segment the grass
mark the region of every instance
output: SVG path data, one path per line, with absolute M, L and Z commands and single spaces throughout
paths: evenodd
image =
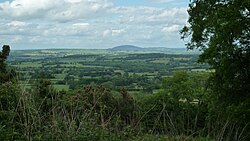
M 146 135 L 135 137 L 137 138 L 132 139 L 132 141 L 213 141 L 210 139 L 201 137 L 193 138 L 195 137 L 181 136 L 175 136 L 161 135 L 145 134 Z
M 56 79 L 61 80 L 63 80 L 65 78 L 66 74 L 56 74 L 54 75 Z
M 13 65 L 13 67 L 17 67 L 24 68 L 31 67 L 35 68 L 42 67 L 42 65 L 40 63 L 36 62 L 37 63 L 31 62 L 23 62 L 17 65 Z
M 73 63 L 69 64 L 64 64 L 60 66 L 67 67 L 83 67 L 83 65 L 78 63 Z
M 159 58 L 161 59 L 157 59 L 149 62 L 155 63 L 159 63 L 166 64 L 170 62 L 169 58 Z
M 69 85 L 59 85 L 55 84 L 57 85 L 53 85 L 55 89 L 61 91 L 59 90 L 63 90 L 68 91 L 69 89 Z
M 187 61 L 191 59 L 189 58 L 174 58 L 174 60 L 183 60 Z
M 1 94 L 5 94 L 12 97 L 14 92 L 18 93 L 17 105 L 12 107 L 17 107 L 17 109 L 12 109 L 17 113 L 16 117 L 21 120 L 14 121 L 16 122 L 10 121 L 10 123 L 20 125 L 21 129 L 18 135 L 23 137 L 23 139 L 11 139 L 14 140 L 91 140 L 89 141 L 100 140 L 100 141 L 107 140 L 117 141 L 121 140 L 136 141 L 211 141 L 213 140 L 205 137 L 193 137 L 194 134 L 187 135 L 182 132 L 178 133 L 169 131 L 163 133 L 153 132 L 155 128 L 154 127 L 150 130 L 148 132 L 135 128 L 128 123 L 127 122 L 125 128 L 123 123 L 121 123 L 123 119 L 118 119 L 122 116 L 121 112 L 135 113 L 136 116 L 141 119 L 144 117 L 154 121 L 154 125 L 158 125 L 158 122 L 162 115 L 168 115 L 162 117 L 164 121 L 174 121 L 174 117 L 170 118 L 167 111 L 169 111 L 166 106 L 158 107 L 160 111 L 156 113 L 156 119 L 146 115 L 155 115 L 149 112 L 155 108 L 155 105 L 144 113 L 142 109 L 151 101 L 143 101 L 143 98 L 149 98 L 153 100 L 158 97 L 150 97 L 154 95 L 150 95 L 146 96 L 142 94 L 134 94 L 136 101 L 132 101 L 135 106 L 139 102 L 147 102 L 142 105 L 144 107 L 138 107 L 138 110 L 128 109 L 124 108 L 123 105 L 117 106 L 109 95 L 104 96 L 99 86 L 89 93 L 80 91 L 76 92 L 75 95 L 65 95 L 67 99 L 61 99 L 45 97 L 41 97 L 41 101 L 35 101 L 34 96 L 34 92 L 30 93 L 24 90 L 19 89 L 13 91 L 13 86 L 9 83 L 2 86 L 0 90 L 3 90 Z M 233 133 L 234 128 L 238 130 L 236 125 L 230 126 L 230 119 L 223 124 L 216 140 L 224 140 L 223 136 L 227 136 L 227 127 Z M 121 94 L 111 92 L 112 95 L 116 94 L 116 98 L 112 99 L 117 101 L 123 103 L 125 107 L 132 103 L 122 98 Z M 116 107 L 114 106 L 121 107 L 120 112 L 109 112 L 108 108 L 112 110 Z M 66 90 L 67 85 L 53 85 L 57 89 L 62 89 Z M 137 117 L 134 117 L 136 122 L 141 126 L 145 126 L 141 120 L 136 121 Z M 39 110 L 45 106 L 47 106 L 44 113 Z M 112 106 L 105 102 L 110 99 L 110 103 L 114 102 Z M 9 119 L 14 119 L 15 115 L 11 114 Z M 79 93 L 82 97 L 82 99 L 77 99 L 81 97 L 76 97 Z M 175 122 L 175 126 L 182 123 Z M 14 130 L 9 133 L 15 135 Z M 94 104 L 88 109 L 88 105 L 92 104 Z M 105 120 L 102 115 L 107 115 Z M 49 104 L 50 100 L 52 101 L 52 105 Z M 241 129 L 239 129 L 239 134 L 241 134 Z M 4 128 L 0 128 L 0 133 L 1 131 Z M 105 100 L 101 98 L 105 96 Z M 158 103 L 158 99 L 154 105 Z M 35 106 L 39 104 L 39 108 Z M 42 102 L 38 104 L 35 102 Z M 240 140 L 242 138 L 235 138 Z M 229 139 L 232 136 L 228 136 Z M 140 106 L 138 105 L 134 107 Z

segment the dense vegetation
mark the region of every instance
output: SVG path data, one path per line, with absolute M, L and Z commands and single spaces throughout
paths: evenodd
M 250 120 L 250 79 L 250 7 L 250 0 L 227 0 L 225 1 L 201 0 L 191 2 L 189 12 L 190 17 L 188 21 L 189 25 L 184 27 L 182 31 L 182 38 L 192 37 L 187 46 L 190 49 L 198 48 L 203 51 L 198 60 L 203 63 L 205 62 L 209 64 L 215 71 L 210 79 L 210 87 L 213 92 L 211 96 L 214 102 L 212 110 L 218 114 L 222 114 L 221 118 L 222 120 L 231 119 L 233 124 L 234 123 L 240 126 L 246 126 L 246 129 L 249 133 L 250 129 L 248 125 Z M 213 120 L 218 121 L 215 117 Z
M 40 54 L 48 59 L 42 60 L 39 55 L 33 62 L 29 59 L 25 60 L 20 58 L 17 61 L 13 56 L 17 58 L 22 56 L 12 54 L 9 63 L 16 67 L 19 75 L 30 74 L 25 77 L 21 77 L 21 81 L 16 82 L 13 78 L 9 79 L 1 84 L 1 131 L 3 140 L 210 140 L 214 139 L 218 140 L 225 139 L 245 139 L 245 128 L 231 123 L 231 119 L 214 122 L 213 118 L 219 119 L 222 116 L 212 111 L 213 101 L 212 92 L 208 85 L 207 81 L 212 71 L 206 71 L 207 65 L 199 65 L 194 62 L 196 55 L 141 53 L 132 54 L 123 52 L 121 56 L 113 55 L 82 55 L 60 55 L 53 53 L 55 56 L 49 58 L 47 54 Z M 56 88 L 58 83 L 71 83 L 77 86 L 68 90 Z M 127 66 L 133 62 L 137 62 L 141 62 L 134 66 L 134 71 L 121 67 L 122 65 Z M 28 82 L 32 84 L 27 88 L 23 84 L 27 78 L 31 78 Z M 4 62 L 4 70 L 3 74 L 7 74 L 10 70 Z M 146 91 L 143 89 L 146 85 L 157 91 Z M 136 69 L 140 67 L 140 63 L 145 66 L 141 73 Z M 105 64 L 108 68 L 102 66 L 105 61 L 111 62 Z M 179 60 L 183 65 L 171 65 L 175 63 L 178 64 Z M 151 69 L 156 69 L 154 72 L 159 72 L 150 74 Z M 169 60 L 169 63 L 162 63 L 162 60 Z M 61 73 L 61 79 L 54 78 Z M 92 67 L 84 67 L 84 65 L 92 65 Z M 142 87 L 135 89 L 136 85 Z M 161 66 L 157 69 L 157 63 Z M 150 69 L 147 65 L 153 65 Z M 99 57 L 103 58 L 101 63 Z M 21 64 L 19 69 L 17 64 Z M 55 64 L 60 64 L 60 68 Z M 164 75 L 163 71 L 168 72 Z M 31 52 L 27 52 L 32 56 Z M 23 66 L 26 62 L 27 66 Z
M 10 77 L 7 81 L 1 83 L 1 139 L 4 140 L 144 140 L 148 138 L 151 140 L 173 140 L 192 139 L 188 136 L 194 133 L 198 140 L 203 133 L 196 132 L 206 126 L 199 121 L 205 120 L 205 116 L 202 116 L 203 112 L 199 104 L 202 100 L 202 94 L 205 93 L 205 80 L 207 79 L 208 73 L 191 72 L 192 65 L 184 65 L 189 72 L 182 71 L 174 73 L 173 77 L 162 78 L 159 74 L 157 79 L 151 76 L 138 74 L 143 73 L 149 73 L 153 67 L 150 61 L 155 61 L 156 67 L 158 60 L 165 59 L 172 61 L 187 63 L 196 55 L 176 55 L 147 53 L 125 54 L 121 56 L 124 60 L 113 55 L 109 55 L 104 58 L 103 55 L 66 55 L 47 59 L 42 61 L 39 57 L 31 63 L 29 67 L 16 68 L 21 77 L 25 73 L 29 73 L 34 82 L 29 89 L 24 89 L 23 85 L 20 85 L 21 80 L 17 81 Z M 68 73 L 63 80 L 71 80 L 76 83 L 80 86 L 68 91 L 63 90 L 59 91 L 54 88 L 54 83 L 51 81 L 55 74 L 63 72 Z M 145 92 L 142 90 L 132 97 L 130 93 L 131 84 L 136 82 L 142 86 L 146 85 L 157 84 L 157 88 L 151 88 L 159 90 L 155 94 L 137 94 Z M 152 66 L 146 66 L 142 72 L 135 71 L 140 67 L 139 62 L 132 71 L 126 69 L 129 63 L 139 61 L 143 64 Z M 74 65 L 80 64 L 91 65 L 96 69 L 88 68 L 82 72 L 79 68 L 75 70 Z M 69 65 L 69 69 L 59 66 L 53 63 L 60 63 L 63 67 L 64 58 L 72 61 L 73 65 Z M 32 60 L 23 60 L 19 58 L 20 62 L 16 61 L 12 56 L 10 63 L 14 66 L 20 63 L 25 63 Z M 4 74 L 8 74 L 9 70 L 5 62 L 9 54 L 5 54 L 3 62 Z M 95 82 L 94 81 L 81 83 L 86 77 L 100 80 Z M 43 66 L 33 70 L 29 68 L 39 62 Z M 53 66 L 49 69 L 48 65 L 54 65 L 61 70 L 46 72 L 48 70 L 53 70 Z M 107 87 L 105 80 L 112 82 L 113 87 Z M 77 76 L 78 72 L 83 80 L 79 79 L 75 81 L 73 76 Z M 186 116 L 190 116 L 189 122 L 184 121 L 180 123 Z M 194 122 L 193 117 L 196 117 L 196 124 L 194 127 L 190 122 Z M 180 89 L 186 93 L 179 92 L 176 96 L 176 89 Z M 165 71 L 160 67 L 156 68 L 158 72 Z M 77 62 L 73 59 L 85 60 L 85 62 Z M 169 62 L 170 69 L 170 74 L 174 69 Z M 110 63 L 102 64 L 111 58 Z M 157 64 L 167 66 L 165 63 L 160 62 Z M 108 68 L 99 68 L 104 65 L 108 66 Z M 122 74 L 116 70 L 116 69 L 123 70 Z M 165 79 L 161 85 L 156 83 L 161 83 L 161 79 Z M 148 80 L 158 80 L 158 82 L 151 82 Z M 27 77 L 22 77 L 21 81 L 27 79 Z M 3 51 L 7 49 L 5 45 Z M 112 77 L 116 79 L 107 79 Z M 60 80 L 55 82 L 59 84 Z M 182 82 L 179 86 L 178 82 Z M 39 75 L 39 70 L 42 70 Z M 15 57 L 22 57 L 20 55 Z M 195 107 L 193 109 L 188 107 Z
M 184 38 L 191 36 L 191 40 L 188 44 L 189 49 L 199 48 L 202 52 L 200 56 L 193 54 L 170 54 L 152 51 L 148 52 L 129 51 L 95 50 L 94 53 L 88 50 L 40 50 L 16 51 L 11 54 L 7 66 L 6 61 L 10 53 L 10 46 L 4 45 L 0 55 L 0 140 L 115 140 L 230 140 L 250 140 L 250 114 L 249 109 L 250 105 L 249 76 L 250 76 L 249 21 L 250 2 L 246 0 L 214 1 L 207 0 L 195 0 L 190 4 L 189 15 L 189 25 L 184 27 L 181 32 Z M 202 63 L 209 63 L 202 65 L 195 63 L 196 58 Z M 64 88 L 58 88 L 59 84 Z M 14 66 L 16 71 L 11 70 Z

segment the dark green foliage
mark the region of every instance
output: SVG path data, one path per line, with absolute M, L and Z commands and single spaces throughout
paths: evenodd
M 20 94 L 18 91 L 18 87 L 17 85 L 10 82 L 11 83 L 8 83 L 0 84 L 0 140 L 4 140 L 19 139 L 20 134 L 19 132 L 19 128 L 16 128 L 19 126 L 16 121 L 16 117 L 18 116 L 17 110 L 18 100 Z
M 125 89 L 127 88 L 122 88 L 121 91 L 122 98 L 119 101 L 119 110 L 121 118 L 124 122 L 125 124 L 129 125 L 134 126 L 136 120 L 135 109 L 135 102 L 133 98 L 129 95 L 127 90 Z
M 14 83 L 13 79 L 15 76 L 15 71 L 11 70 L 8 69 L 6 64 L 5 62 L 10 51 L 10 47 L 8 45 L 4 45 L 2 51 L 1 53 L 0 51 L 0 140 L 7 140 L 20 139 L 19 136 L 20 135 L 18 131 L 20 130 L 19 126 L 16 122 L 16 118 L 18 115 L 16 111 L 17 111 L 18 100 L 19 96 L 19 92 L 17 91 L 18 87 L 19 86 L 15 83 Z
M 10 46 L 8 45 L 4 45 L 2 48 L 2 52 L 0 52 L 0 83 L 3 83 L 13 80 L 13 79 L 16 75 L 16 72 L 13 70 L 11 70 L 7 69 L 7 66 L 5 62 L 8 56 L 9 56 L 10 50 Z
M 218 121 L 214 115 L 221 115 L 222 122 L 228 119 L 232 119 L 231 123 L 236 125 L 241 128 L 247 126 L 245 129 L 245 133 L 250 132 L 250 127 L 246 125 L 250 123 L 249 99 L 250 99 L 250 28 L 250 0 L 226 0 L 228 1 L 220 0 L 195 0 L 191 2 L 189 12 L 189 25 L 184 27 L 181 32 L 183 38 L 192 37 L 187 46 L 190 49 L 198 48 L 204 52 L 200 56 L 199 61 L 203 63 L 208 63 L 215 71 L 210 79 L 210 87 L 213 91 L 211 97 L 212 102 L 210 111 L 212 123 Z
M 172 77 L 168 77 L 163 83 L 163 91 L 157 94 L 142 96 L 145 98 L 135 98 L 130 95 L 125 88 L 121 89 L 120 95 L 115 96 L 111 89 L 96 85 L 88 85 L 71 92 L 64 91 L 56 92 L 51 85 L 51 82 L 47 80 L 38 80 L 36 88 L 32 93 L 28 93 L 11 84 L 8 85 L 16 88 L 11 90 L 6 87 L 1 93 L 7 94 L 12 93 L 16 96 L 15 99 L 9 99 L 11 107 L 16 107 L 8 109 L 10 114 L 1 123 L 2 128 L 0 130 L 3 135 L 1 139 L 6 140 L 14 139 L 18 140 L 111 140 L 146 140 L 142 136 L 149 134 L 151 139 L 158 140 L 162 140 L 166 139 L 173 140 L 193 140 L 193 136 L 206 136 L 207 131 L 206 127 L 207 107 L 207 92 L 205 88 L 207 74 L 201 73 L 176 72 Z M 207 140 L 202 138 L 197 138 L 197 140 Z M 216 134 L 210 137 L 216 138 Z
M 219 100 L 229 105 L 233 103 L 240 103 L 250 96 L 250 33 L 250 16 L 249 12 L 250 8 L 250 1 L 248 0 L 213 1 L 201 0 L 193 1 L 190 5 L 189 13 L 190 17 L 188 21 L 190 25 L 183 28 L 182 32 L 183 38 L 191 36 L 191 41 L 187 45 L 189 49 L 200 48 L 203 52 L 200 57 L 199 62 L 208 62 L 215 71 L 213 78 L 212 76 L 213 81 L 214 91 L 218 96 Z
M 148 97 L 144 103 L 143 108 L 147 114 L 145 115 L 145 119 L 142 119 L 144 124 L 146 125 L 146 129 L 156 133 L 167 133 L 175 135 L 202 135 L 205 127 L 207 111 L 207 102 L 205 98 L 208 92 L 204 89 L 206 85 L 207 75 L 205 74 L 190 74 L 186 72 L 182 72 L 177 72 L 171 77 L 164 79 L 163 86 L 164 90 L 158 94 Z
M 7 59 L 7 56 L 9 56 L 10 48 L 8 45 L 4 45 L 2 48 L 2 52 L 0 52 L 0 72 L 6 72 L 7 71 L 6 68 L 5 60 Z
M 45 120 L 51 113 L 52 115 L 52 109 L 57 106 L 60 95 L 53 87 L 51 82 L 49 80 L 45 79 L 38 79 L 36 83 L 36 88 L 34 92 L 34 98 L 36 105 L 39 110 L 41 115 L 45 115 Z

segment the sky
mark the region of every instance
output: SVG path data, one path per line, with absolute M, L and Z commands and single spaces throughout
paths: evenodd
M 110 48 L 120 45 L 134 45 L 142 47 L 156 47 L 179 48 L 185 48 L 185 41 L 181 40 L 179 32 L 182 27 L 187 23 L 188 16 L 187 11 L 189 0 L 0 0 L 0 45 L 9 44 L 12 49 L 33 49 L 64 48 L 101 49 Z

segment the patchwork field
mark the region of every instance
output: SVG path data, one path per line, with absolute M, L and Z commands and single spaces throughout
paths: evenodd
M 22 82 L 28 88 L 35 84 L 36 80 L 41 78 L 49 79 L 57 90 L 72 90 L 83 85 L 94 84 L 100 84 L 111 88 L 114 90 L 118 90 L 125 86 L 129 91 L 137 93 L 141 91 L 150 93 L 159 89 L 161 84 L 162 78 L 169 76 L 174 71 L 180 70 L 197 71 L 207 71 L 208 66 L 195 63 L 198 57 L 197 52 L 189 52 L 185 50 L 176 49 L 171 49 L 163 51 L 157 50 L 132 51 L 110 50 L 102 50 L 80 49 L 71 50 L 61 49 L 52 49 L 48 50 L 20 50 L 12 51 L 9 60 L 10 65 L 19 71 L 19 78 Z

